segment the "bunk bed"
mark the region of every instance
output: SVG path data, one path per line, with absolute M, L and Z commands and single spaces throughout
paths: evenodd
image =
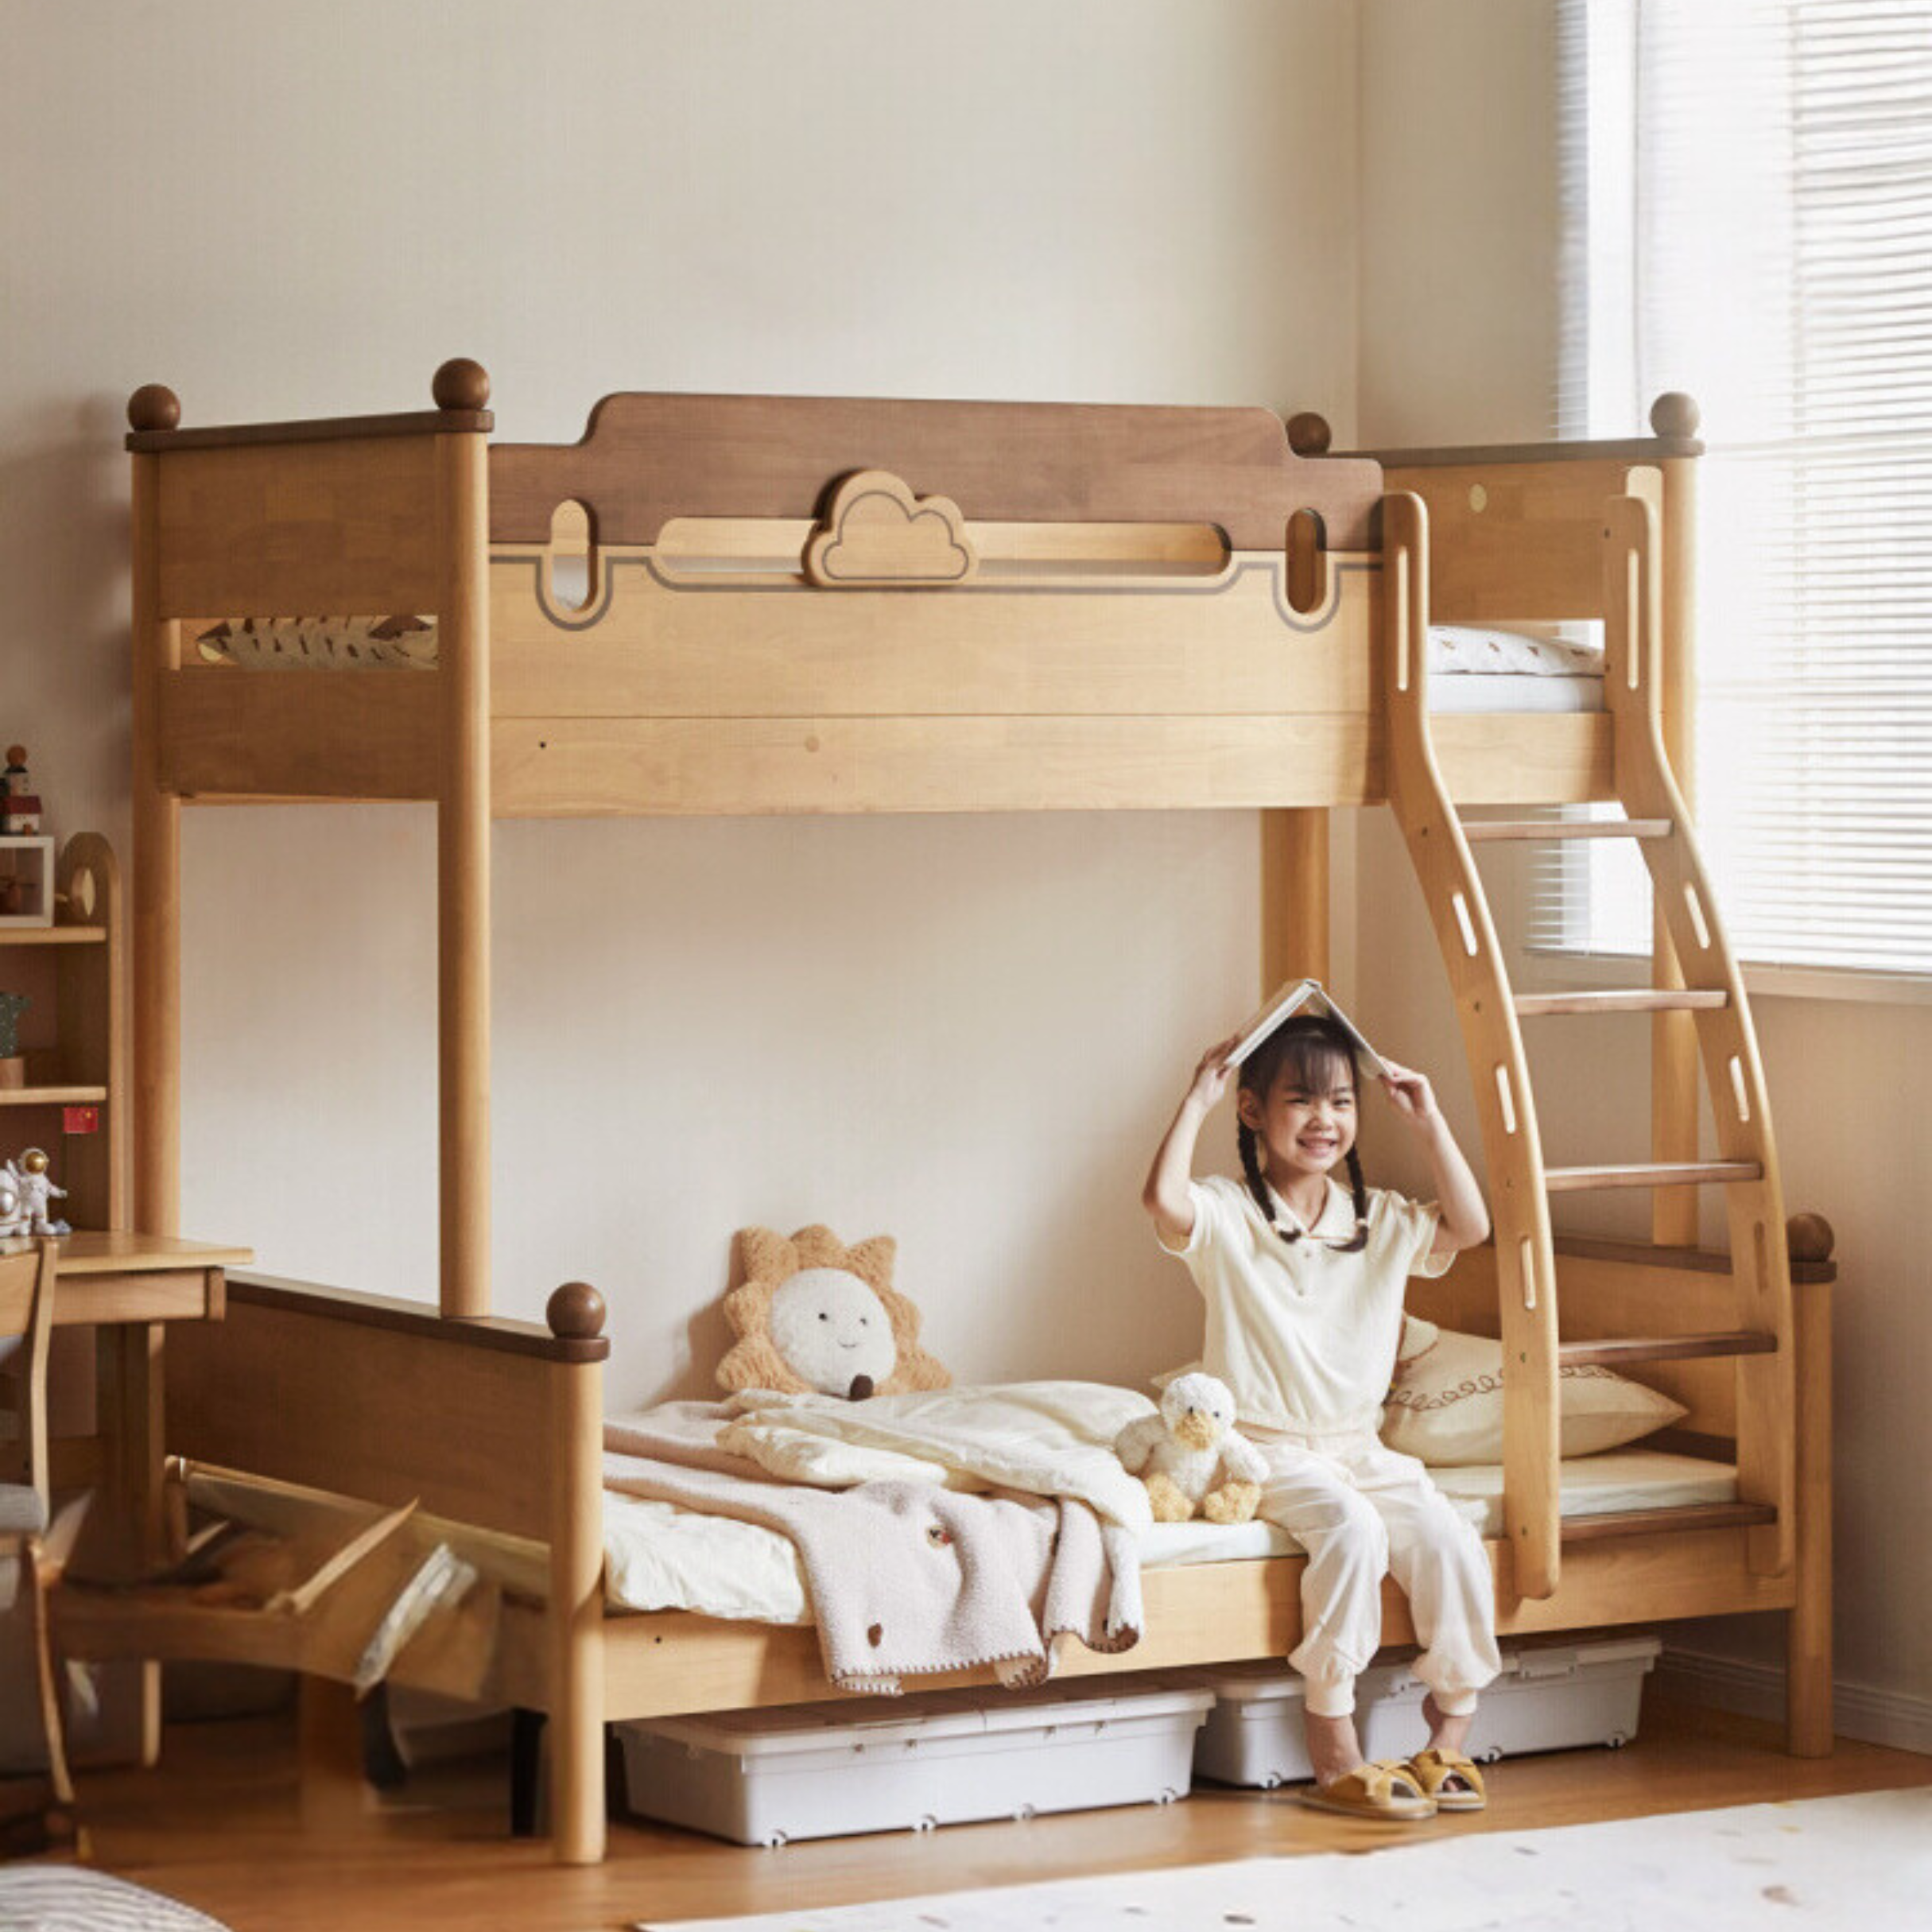
M 164 1234 L 178 1223 L 180 810 L 200 800 L 425 800 L 438 813 L 440 1306 L 235 1276 L 225 1318 L 170 1342 L 166 1447 L 200 1464 L 431 1513 L 501 1543 L 508 1581 L 487 1668 L 405 1651 L 398 1680 L 476 1691 L 549 1715 L 556 1856 L 602 1856 L 605 1721 L 828 1697 L 810 1630 L 607 1609 L 602 1590 L 603 1303 L 584 1283 L 557 1290 L 545 1327 L 492 1317 L 488 1256 L 490 822 L 500 817 L 1248 807 L 1263 813 L 1263 986 L 1328 970 L 1329 809 L 1387 801 L 1406 837 L 1456 996 L 1483 1138 L 1495 1239 L 1414 1298 L 1419 1312 L 1500 1337 L 1507 1352 L 1503 1519 L 1492 1538 L 1500 1629 L 1523 1633 L 1757 1610 L 1790 1613 L 1790 1748 L 1829 1749 L 1829 1231 L 1815 1216 L 1786 1224 L 1763 1077 L 1743 987 L 1696 853 L 1683 793 L 1692 694 L 1688 529 L 1698 443 L 1688 398 L 1662 398 L 1649 437 L 1627 442 L 1334 456 L 1321 419 L 1245 410 L 617 394 L 599 402 L 576 445 L 491 445 L 484 371 L 461 360 L 438 370 L 428 413 L 222 429 L 183 429 L 173 394 L 153 386 L 133 397 L 136 1222 Z M 1641 994 L 1513 995 L 1474 857 L 1488 842 L 1608 835 L 1635 839 L 1657 886 L 1655 985 Z M 1557 1375 L 1566 1363 L 1636 1364 L 1690 1408 L 1674 1445 L 1736 1466 L 1734 1499 L 1567 1522 L 1560 1515 Z M 1602 1009 L 1651 1016 L 1652 1158 L 1641 1166 L 1546 1166 L 1520 1021 Z M 1072 1655 L 1077 1672 L 1280 1657 L 1298 1640 L 1299 1559 L 1279 1558 L 1149 1571 L 1144 1638 L 1123 1656 Z M 1430 624 L 1581 620 L 1604 625 L 1601 700 L 1566 712 L 1432 711 Z M 223 626 L 316 610 L 434 621 L 405 668 L 258 677 L 222 660 Z M 1553 1238 L 1550 1194 L 1616 1185 L 1653 1190 L 1653 1242 L 1623 1246 Z M 65 1629 L 71 1648 L 142 1656 L 221 1654 L 204 1623 L 112 1619 L 83 1606 Z M 1728 1256 L 1695 1247 L 1698 1189 L 1729 1202 Z M 1698 1155 L 1699 1073 L 1709 1084 L 1718 1150 Z M 1609 824 L 1527 809 L 1620 800 Z M 1408 1635 L 1406 1607 L 1391 1587 L 1387 1635 Z

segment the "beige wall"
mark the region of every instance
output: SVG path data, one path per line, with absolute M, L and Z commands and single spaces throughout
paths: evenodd
M 1554 9 L 1543 0 L 1470 0 L 1452 9 L 1424 0 L 1372 0 L 1362 17 L 1362 431 L 1364 441 L 1395 446 L 1546 436 L 1554 425 L 1558 343 Z M 1932 1745 L 1932 1629 L 1922 1607 L 1932 1596 L 1932 1411 L 1922 1388 L 1932 1361 L 1932 1264 L 1915 1219 L 1932 1186 L 1925 1097 L 1932 1079 L 1932 1006 L 1767 996 L 1753 1002 L 1774 1104 L 1789 1206 L 1822 1211 L 1837 1228 L 1843 1272 L 1836 1309 L 1837 1594 L 1841 1678 L 1868 1732 Z M 1358 878 L 1361 1007 L 1393 1049 L 1442 1071 L 1468 1144 L 1475 1144 L 1459 1038 L 1422 906 L 1392 824 L 1380 814 L 1364 824 Z M 1544 1022 L 1529 1036 L 1541 1123 L 1554 1161 L 1640 1157 L 1647 1145 L 1647 1070 L 1642 1020 Z M 1682 1643 L 1743 1658 L 1776 1657 L 1780 1640 L 1775 1619 L 1679 1633 Z M 1564 1203 L 1559 1225 L 1646 1234 L 1648 1197 Z M 1522 930 L 1525 879 L 1505 862 L 1484 859 L 1500 931 Z M 1525 986 L 1562 983 L 1561 967 L 1521 961 Z M 1721 1202 L 1707 1203 L 1706 1243 L 1724 1246 Z M 1603 1050 L 1616 1027 L 1629 1029 L 1630 1054 Z
M 0 66 L 14 79 L 0 138 L 8 353 L 0 362 L 0 714 L 33 747 L 58 828 L 126 828 L 125 482 L 119 407 L 136 383 L 166 380 L 194 422 L 423 407 L 436 363 L 464 352 L 491 368 L 501 436 L 574 440 L 597 395 L 618 387 L 1312 405 L 1348 421 L 1355 390 L 1355 21 L 1344 0 L 1085 0 L 949 10 L 872 0 L 817 4 L 345 4 L 321 10 L 186 0 L 168 6 L 0 5 Z M 825 1219 L 849 1236 L 892 1230 L 936 1350 L 967 1375 L 1077 1371 L 1133 1379 L 1192 1350 L 1199 1315 L 1181 1274 L 1154 1251 L 1135 1198 L 1146 1158 L 1197 1053 L 1255 995 L 1257 835 L 1251 815 L 501 826 L 496 834 L 496 1267 L 501 1309 L 533 1316 L 558 1280 L 591 1278 L 611 1300 L 616 1397 L 700 1387 L 723 1339 L 712 1317 L 735 1226 Z M 186 1226 L 252 1240 L 274 1271 L 429 1298 L 434 1292 L 432 845 L 427 813 L 405 809 L 191 811 L 186 828 Z

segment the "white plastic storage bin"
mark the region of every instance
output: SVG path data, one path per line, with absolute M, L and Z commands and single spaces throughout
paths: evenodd
M 1637 1635 L 1599 1641 L 1530 1645 L 1503 1652 L 1503 1672 L 1483 1693 L 1467 1749 L 1471 1756 L 1484 1762 L 1520 1753 L 1593 1744 L 1621 1746 L 1636 1734 L 1642 1683 L 1661 1650 L 1655 1636 Z M 1214 1693 L 1216 1705 L 1200 1734 L 1194 1767 L 1201 1775 L 1227 1783 L 1265 1787 L 1312 1778 L 1303 1735 L 1302 1680 L 1282 1666 L 1264 1662 L 1202 1673 L 1197 1679 Z M 1356 1680 L 1356 1724 L 1363 1753 L 1370 1760 L 1407 1757 L 1426 1742 L 1421 1706 L 1426 1691 L 1405 1661 L 1371 1666 Z
M 852 1715 L 815 1704 L 619 1724 L 630 1810 L 745 1844 L 777 1845 L 794 1840 L 1175 1799 L 1188 1792 L 1196 1735 L 1213 1701 L 1201 1686 L 1123 1685 L 1118 1682 L 1013 1693 L 994 1690 L 911 1694 Z

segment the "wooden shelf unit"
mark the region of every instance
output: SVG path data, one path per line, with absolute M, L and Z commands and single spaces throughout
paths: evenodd
M 37 1145 L 48 1152 L 56 1181 L 68 1191 L 57 1208 L 77 1228 L 125 1228 L 128 1220 L 127 1101 L 130 1091 L 126 1030 L 122 885 L 118 859 L 104 836 L 85 832 L 73 835 L 60 851 L 55 876 L 55 924 L 42 927 L 0 927 L 0 988 L 26 993 L 33 1003 L 21 1023 L 27 1084 L 0 1089 L 0 1160 Z M 99 1108 L 99 1127 L 90 1135 L 66 1135 L 60 1110 L 72 1105 Z

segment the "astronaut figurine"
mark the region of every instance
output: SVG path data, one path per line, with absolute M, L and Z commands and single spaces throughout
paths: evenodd
M 52 1216 L 49 1212 L 52 1198 L 65 1198 L 68 1191 L 52 1182 L 48 1172 L 48 1156 L 40 1148 L 29 1148 L 15 1161 L 6 1162 L 6 1172 L 19 1197 L 18 1216 L 22 1224 L 19 1231 L 35 1237 L 64 1236 L 72 1232 L 67 1221 Z

